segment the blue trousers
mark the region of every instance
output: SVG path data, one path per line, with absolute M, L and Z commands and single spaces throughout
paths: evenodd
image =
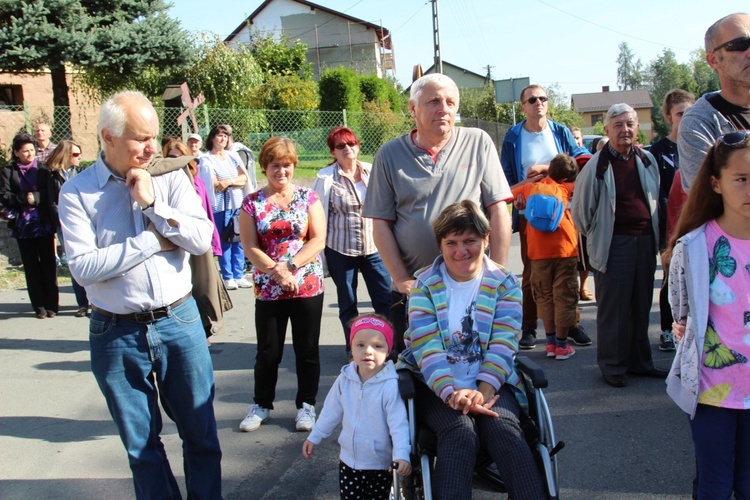
M 336 251 L 326 247 L 325 252 L 326 261 L 329 272 L 336 286 L 339 312 L 339 316 L 344 332 L 347 351 L 350 351 L 350 322 L 359 315 L 357 300 L 358 272 L 362 273 L 375 312 L 388 318 L 391 302 L 391 278 L 379 254 L 354 257 L 344 255 Z
M 695 416 L 690 422 L 698 469 L 698 499 L 731 499 L 733 491 L 737 500 L 750 500 L 750 410 L 738 410 L 698 404 Z
M 218 259 L 221 275 L 224 280 L 235 279 L 235 280 L 243 278 L 245 266 L 245 260 L 243 248 L 240 242 L 234 243 L 229 243 L 222 241 L 221 243 L 222 251 L 222 255 Z M 231 209 L 220 212 L 214 212 L 214 219 L 217 230 L 220 236 L 224 229 L 231 219 L 233 211 Z
M 159 435 L 163 428 L 159 400 L 165 412 L 176 424 L 183 443 L 183 463 L 188 494 L 195 499 L 221 499 L 221 453 L 213 407 L 214 389 L 213 367 L 196 303 L 192 297 L 172 310 L 168 316 L 149 324 L 111 318 L 93 310 L 90 322 L 90 341 L 92 370 L 105 399 L 127 453 L 133 477 L 136 499 L 180 498 L 180 492 Z

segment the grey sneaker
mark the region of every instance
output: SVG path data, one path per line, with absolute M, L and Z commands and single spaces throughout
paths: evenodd
M 520 349 L 524 349 L 528 350 L 534 348 L 536 343 L 536 332 L 535 328 L 531 327 L 525 327 L 522 331 L 522 335 L 519 344 Z
M 244 420 L 240 424 L 239 429 L 243 432 L 248 432 L 257 430 L 261 424 L 267 421 L 270 417 L 270 409 L 265 408 L 253 403 L 249 408 L 248 413 Z
M 296 430 L 299 431 L 311 431 L 315 422 L 316 416 L 316 412 L 314 406 L 303 402 L 303 407 L 298 410 L 295 420 Z
M 670 331 L 662 331 L 660 338 L 661 341 L 659 346 L 659 350 L 664 351 L 675 351 L 676 349 L 674 341 L 673 333 Z

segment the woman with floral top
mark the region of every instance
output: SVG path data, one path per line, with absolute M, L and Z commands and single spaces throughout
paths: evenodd
M 317 394 L 320 374 L 319 341 L 323 301 L 323 270 L 320 254 L 325 244 L 326 223 L 323 206 L 314 190 L 292 184 L 293 173 L 297 163 L 296 147 L 289 138 L 273 137 L 264 144 L 259 154 L 262 173 L 267 177 L 268 185 L 245 198 L 240 217 L 240 233 L 245 255 L 254 266 L 254 280 L 256 300 L 255 315 L 257 339 L 257 352 L 254 374 L 255 381 L 254 402 L 240 426 L 241 431 L 254 431 L 268 419 L 273 406 L 279 365 L 282 359 L 287 322 L 291 319 L 298 385 L 296 404 L 298 411 L 295 419 L 297 431 L 310 431 L 315 420 L 315 399 Z

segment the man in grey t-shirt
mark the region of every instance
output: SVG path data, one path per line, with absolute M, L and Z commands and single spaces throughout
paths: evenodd
M 503 172 L 496 149 L 490 137 L 481 130 L 454 126 L 459 103 L 459 92 L 453 80 L 442 74 L 431 74 L 421 78 L 412 85 L 409 106 L 417 126 L 412 132 L 384 144 L 376 154 L 362 216 L 372 218 L 375 243 L 393 281 L 393 306 L 391 314 L 395 334 L 394 347 L 397 352 L 403 349 L 403 334 L 406 328 L 405 300 L 414 282 L 414 273 L 421 268 L 431 264 L 440 252 L 430 225 L 444 207 L 468 198 L 485 209 L 490 219 L 490 258 L 501 264 L 507 264 L 511 232 L 511 226 L 506 203 L 513 198 Z

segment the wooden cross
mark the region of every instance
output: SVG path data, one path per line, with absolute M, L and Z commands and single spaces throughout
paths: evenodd
M 193 133 L 200 133 L 194 111 L 200 104 L 204 102 L 205 98 L 202 93 L 197 96 L 195 100 L 191 100 L 189 90 L 186 82 L 183 82 L 180 86 L 182 93 L 182 104 L 186 109 L 177 119 L 177 124 L 181 126 L 186 120 L 189 115 L 194 127 Z

